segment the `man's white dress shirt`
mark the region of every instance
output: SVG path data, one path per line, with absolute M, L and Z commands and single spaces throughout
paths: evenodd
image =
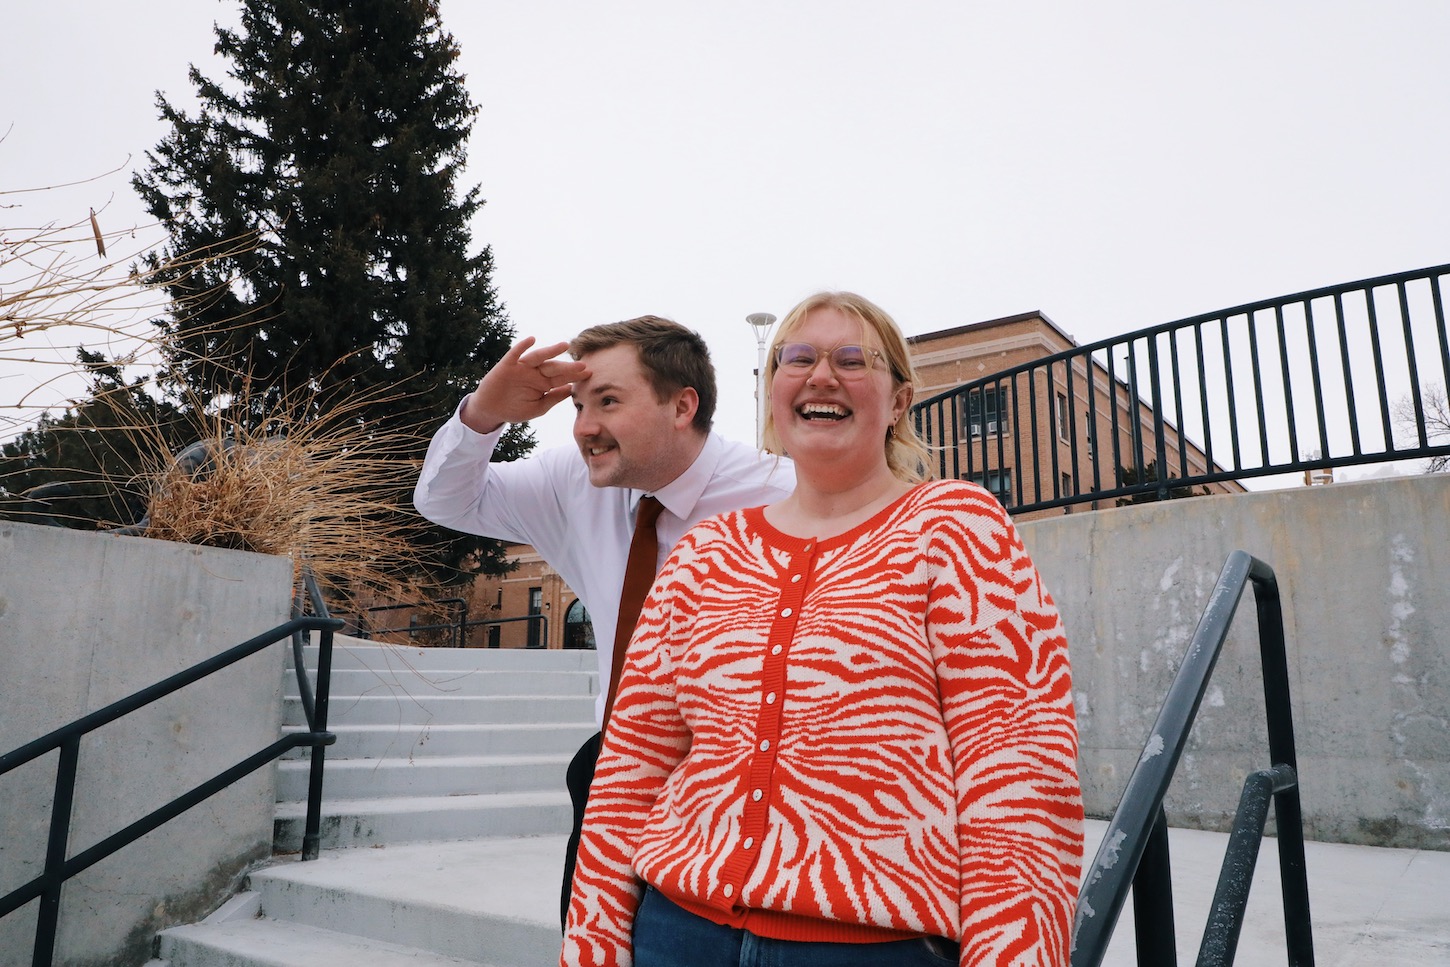
M 591 485 L 582 455 L 575 448 L 551 448 L 514 462 L 489 462 L 504 429 L 481 435 L 464 425 L 456 412 L 432 439 L 414 494 L 415 507 L 427 519 L 459 531 L 532 545 L 585 603 L 595 630 L 600 680 L 595 713 L 601 723 L 611 668 L 614 630 L 637 504 L 645 491 Z M 656 525 L 659 542 L 657 569 L 686 530 L 705 518 L 728 511 L 776 502 L 794 490 L 795 478 L 792 462 L 710 433 L 699 456 L 683 474 L 653 494 L 665 507 Z

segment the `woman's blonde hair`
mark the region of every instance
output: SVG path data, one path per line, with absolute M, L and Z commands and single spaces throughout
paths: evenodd
M 843 292 L 818 292 L 793 307 L 776 330 L 766 362 L 765 385 L 768 391 L 777 370 L 776 351 L 803 324 L 810 313 L 820 309 L 835 309 L 859 322 L 865 332 L 874 333 L 897 388 L 909 384 L 915 394 L 917 383 L 904 335 L 888 313 L 859 294 Z M 887 432 L 883 445 L 888 468 L 899 479 L 913 484 L 934 477 L 931 454 L 917 434 L 909 405 Z M 765 449 L 776 454 L 785 453 L 768 406 L 762 435 Z

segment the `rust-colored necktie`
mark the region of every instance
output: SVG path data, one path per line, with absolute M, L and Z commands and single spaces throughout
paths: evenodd
M 615 633 L 611 675 L 603 713 L 604 725 L 606 729 L 614 702 L 627 648 L 645 599 L 656 575 L 656 566 L 658 554 L 658 538 L 655 524 L 664 507 L 656 497 L 644 496 L 639 502 L 636 513 L 636 523 L 628 555 Z

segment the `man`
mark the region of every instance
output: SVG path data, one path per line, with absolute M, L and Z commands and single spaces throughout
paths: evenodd
M 519 341 L 486 375 L 432 440 L 415 492 L 415 506 L 428 519 L 460 531 L 530 544 L 581 597 L 595 627 L 600 679 L 595 718 L 603 728 L 622 586 L 639 502 L 647 493 L 664 504 L 654 528 L 658 536 L 656 571 L 683 532 L 706 516 L 783 499 L 794 487 L 794 471 L 790 462 L 724 439 L 711 431 L 716 399 L 715 377 L 707 346 L 698 334 L 665 318 L 646 317 L 588 328 L 570 342 L 535 348 L 532 336 Z M 537 418 L 569 396 L 574 400 L 577 455 L 564 448 L 543 451 L 520 461 L 492 464 L 489 459 L 506 425 Z M 566 914 L 583 810 L 602 736 L 596 734 L 578 750 L 566 779 L 575 806 L 574 827 L 566 854 L 561 913 Z M 558 358 L 567 347 L 573 360 Z

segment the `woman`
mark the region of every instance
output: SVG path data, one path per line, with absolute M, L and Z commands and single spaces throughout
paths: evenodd
M 782 502 L 710 519 L 686 533 L 660 574 L 637 625 L 591 791 L 563 952 L 564 966 L 709 967 L 750 963 L 842 967 L 921 964 L 1068 964 L 1070 919 L 1080 871 L 1082 816 L 1066 645 L 1057 613 L 1007 516 L 986 490 L 962 481 L 924 482 L 927 454 L 910 427 L 913 376 L 903 336 L 885 311 L 851 293 L 821 293 L 802 302 L 782 322 L 769 355 L 766 445 L 795 459 L 798 487 Z

